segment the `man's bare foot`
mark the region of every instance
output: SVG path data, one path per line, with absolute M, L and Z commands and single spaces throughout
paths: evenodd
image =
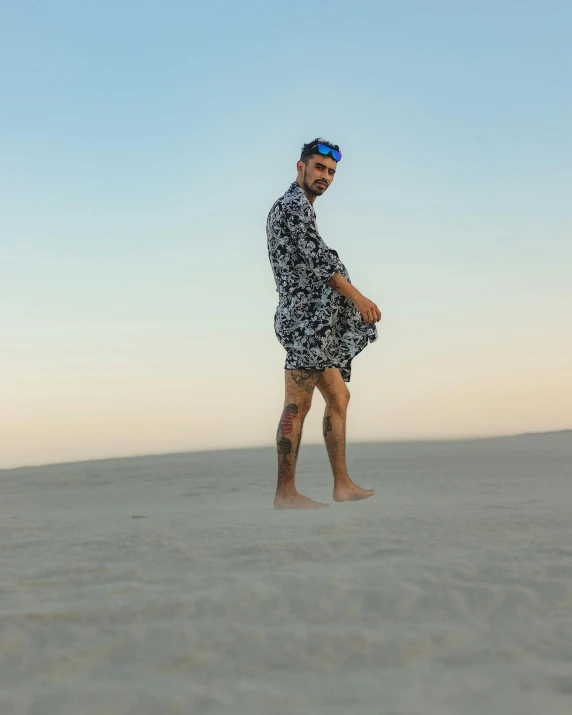
M 329 505 L 327 504 L 320 503 L 308 498 L 297 492 L 284 494 L 276 494 L 274 502 L 274 508 L 279 509 L 315 508 L 327 507 Z
M 359 487 L 350 481 L 346 484 L 339 485 L 334 488 L 333 494 L 333 498 L 335 502 L 354 501 L 362 500 L 374 495 L 374 490 L 366 490 Z

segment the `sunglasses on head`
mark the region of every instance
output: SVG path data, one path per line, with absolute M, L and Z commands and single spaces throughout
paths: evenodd
M 340 152 L 325 145 L 320 143 L 318 143 L 316 148 L 321 155 L 327 156 L 331 153 L 332 158 L 337 162 L 341 161 L 342 155 Z

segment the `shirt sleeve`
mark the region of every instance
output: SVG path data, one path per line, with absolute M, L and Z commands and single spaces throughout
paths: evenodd
M 286 217 L 288 231 L 292 237 L 301 260 L 309 267 L 320 282 L 327 282 L 339 269 L 338 260 L 326 247 L 315 226 L 313 218 L 303 215 L 289 213 Z

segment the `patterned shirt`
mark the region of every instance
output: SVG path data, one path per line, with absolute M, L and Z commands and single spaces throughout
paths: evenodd
M 337 271 L 351 283 L 348 272 L 335 250 L 329 248 L 318 233 L 313 205 L 297 182 L 293 182 L 283 196 L 274 203 L 267 218 L 267 243 L 269 259 L 273 272 L 279 299 L 274 318 L 274 325 L 276 336 L 286 351 L 285 369 L 313 368 L 323 370 L 329 367 L 338 367 L 345 382 L 350 382 L 352 360 L 368 343 L 377 340 L 377 326 L 366 324 L 353 302 L 326 284 Z

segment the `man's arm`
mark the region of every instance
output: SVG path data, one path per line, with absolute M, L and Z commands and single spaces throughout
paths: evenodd
M 361 293 L 348 281 L 343 277 L 341 273 L 337 272 L 327 281 L 328 285 L 350 300 L 355 303 L 357 298 L 358 300 L 361 295 Z
M 376 305 L 364 296 L 348 281 L 337 270 L 337 261 L 329 251 L 325 249 L 317 231 L 313 217 L 305 214 L 286 212 L 284 219 L 284 232 L 292 237 L 301 258 L 312 270 L 318 280 L 323 281 L 353 302 L 367 324 L 373 324 L 381 319 L 381 313 Z
M 371 301 L 364 296 L 348 281 L 338 271 L 326 282 L 329 286 L 347 298 L 352 301 L 361 314 L 365 322 L 369 324 L 373 324 L 381 319 L 381 313 L 376 304 Z

